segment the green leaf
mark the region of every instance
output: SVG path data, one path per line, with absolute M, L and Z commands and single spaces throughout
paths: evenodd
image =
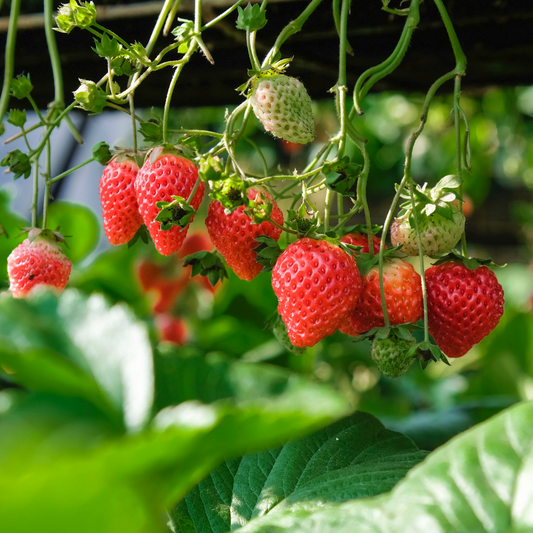
M 87 402 L 50 395 L 34 393 L 24 398 L 0 418 L 0 489 L 3 495 L 3 503 L 0 507 L 0 521 L 5 532 L 29 533 L 35 531 L 52 531 L 56 533 L 72 533 L 73 523 L 77 533 L 113 533 L 125 531 L 132 533 L 161 533 L 165 530 L 160 510 L 150 496 L 148 487 L 134 486 L 133 473 L 140 460 L 131 464 L 127 471 L 113 456 L 114 463 L 108 462 L 107 447 L 113 443 L 117 447 L 127 442 L 100 412 Z
M 433 190 L 438 191 L 445 189 L 449 189 L 453 190 L 458 188 L 462 184 L 462 180 L 458 176 L 454 175 L 447 175 L 440 180 L 433 188 Z
M 114 155 L 111 152 L 108 144 L 104 142 L 98 142 L 93 146 L 92 151 L 93 156 L 96 161 L 102 165 L 107 165 Z
M 356 523 L 358 532 L 396 533 L 400 531 L 442 533 L 453 531 L 484 532 L 530 532 L 533 526 L 532 504 L 533 496 L 533 403 L 527 402 L 513 407 L 453 439 L 429 455 L 426 460 L 417 466 L 388 494 L 369 499 L 349 502 L 340 505 L 328 504 L 294 513 L 290 512 L 272 513 L 264 518 L 252 521 L 241 529 L 242 533 L 290 532 L 295 533 L 352 533 Z
M 370 415 L 359 412 L 298 441 L 288 443 L 281 447 L 246 456 L 239 461 L 228 461 L 215 470 L 192 491 L 171 515 L 174 526 L 189 519 L 196 527 L 190 531 L 206 533 L 220 533 L 235 529 L 258 517 L 289 510 L 293 513 L 326 502 L 340 502 L 355 498 L 367 497 L 388 491 L 415 465 L 423 459 L 427 453 L 419 450 L 409 438 L 385 429 L 381 423 Z
M 262 10 L 260 4 L 248 4 L 244 9 L 239 6 L 238 9 L 238 18 L 236 24 L 237 29 L 253 32 L 261 29 L 265 26 L 267 22 L 265 10 Z
M 100 234 L 100 225 L 93 211 L 84 206 L 62 201 L 57 201 L 52 203 L 49 207 L 47 222 L 50 228 L 60 228 L 61 232 L 68 237 L 67 242 L 68 247 L 64 247 L 64 252 L 73 263 L 78 263 L 86 257 L 98 245 Z
M 227 272 L 223 262 L 218 253 L 216 252 L 201 251 L 190 255 L 184 258 L 184 266 L 188 266 L 192 265 L 192 276 L 198 275 L 207 276 L 212 286 L 216 285 L 217 282 L 228 278 Z
M 256 260 L 259 263 L 263 266 L 262 272 L 268 272 L 272 270 L 275 265 L 278 258 L 281 255 L 282 251 L 277 241 L 276 241 L 270 237 L 264 235 L 260 235 L 255 240 L 260 244 L 253 249 L 257 255 Z
M 89 298 L 76 291 L 68 290 L 57 297 L 48 292 L 27 300 L 7 298 L 0 299 L 0 342 L 3 352 L 36 358 L 38 364 L 24 366 L 25 372 L 20 378 L 26 383 L 30 380 L 43 381 L 30 372 L 38 373 L 40 366 L 47 368 L 50 373 L 54 372 L 50 351 L 59 354 L 93 380 L 102 391 L 106 399 L 128 428 L 137 429 L 145 424 L 150 414 L 153 396 L 153 370 L 152 355 L 145 325 L 139 322 L 125 306 L 110 306 L 101 295 L 94 295 Z M 61 383 L 65 381 L 65 366 L 57 363 L 57 380 L 48 380 L 49 392 L 64 393 Z M 80 388 L 80 396 L 87 397 L 85 393 Z M 17 382 L 17 373 L 11 377 Z
M 2 166 L 8 167 L 9 171 L 14 174 L 14 179 L 18 179 L 20 176 L 24 176 L 24 179 L 26 179 L 30 176 L 32 167 L 31 165 L 29 156 L 18 149 L 15 149 L 7 154 L 1 161 L 0 164 Z
M 122 48 L 121 44 L 114 38 L 110 37 L 105 33 L 103 33 L 101 39 L 101 40 L 94 39 L 95 43 L 95 48 L 92 49 L 101 57 L 110 59 L 114 58 L 120 55 Z

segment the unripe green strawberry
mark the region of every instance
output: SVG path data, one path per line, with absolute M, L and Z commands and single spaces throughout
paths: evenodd
M 267 131 L 271 131 L 274 136 L 293 143 L 304 144 L 314 141 L 315 131 L 311 100 L 303 84 L 295 78 L 280 74 L 272 77 L 260 78 L 256 80 L 251 92 L 250 99 L 255 114 Z
M 405 374 L 412 364 L 415 359 L 410 351 L 417 344 L 414 338 L 407 340 L 401 338 L 391 333 L 386 339 L 374 339 L 371 348 L 371 356 L 381 373 L 389 377 L 395 378 Z
M 54 231 L 33 229 L 29 232 L 29 237 L 14 249 L 7 260 L 7 266 L 11 292 L 15 298 L 22 298 L 27 296 L 31 290 L 38 286 L 49 286 L 61 291 L 65 288 L 71 272 L 72 264 L 63 252 Z
M 429 216 L 420 216 L 418 221 L 423 255 L 430 256 L 444 254 L 452 250 L 460 239 L 464 231 L 465 221 L 464 215 L 454 206 L 453 209 L 453 220 L 449 220 L 435 212 Z M 402 246 L 401 251 L 411 256 L 417 256 L 419 253 L 418 240 L 415 227 L 411 223 L 409 217 L 409 213 L 401 218 L 394 221 L 391 227 L 391 239 L 393 246 Z

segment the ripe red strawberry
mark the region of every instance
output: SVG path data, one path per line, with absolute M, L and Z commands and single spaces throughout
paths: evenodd
M 160 223 L 154 220 L 160 211 L 156 205 L 158 201 L 173 202 L 172 196 L 178 196 L 187 199 L 194 187 L 198 178 L 198 169 L 191 161 L 173 154 L 164 153 L 158 156 L 152 155 L 144 164 L 137 176 L 135 183 L 136 196 L 139 210 L 157 249 L 163 255 L 169 255 L 177 251 L 182 245 L 187 233 L 188 225 L 184 228 L 173 226 L 165 231 L 160 229 Z M 197 210 L 202 200 L 205 187 L 201 181 L 191 203 L 192 207 Z
M 355 246 L 362 246 L 361 253 L 369 253 L 368 236 L 364 234 L 358 233 L 349 233 L 345 235 L 340 239 L 340 241 Z M 381 241 L 379 238 L 374 235 L 372 236 L 373 244 L 373 249 L 375 256 L 379 253 Z
M 159 331 L 161 340 L 182 346 L 186 344 L 188 339 L 188 331 L 185 323 L 181 318 L 166 314 L 159 314 L 154 318 Z
M 493 272 L 484 265 L 472 270 L 459 263 L 450 261 L 430 268 L 425 273 L 428 307 L 428 328 L 436 343 L 446 355 L 453 358 L 462 356 L 474 345 L 478 343 L 496 327 L 504 311 L 504 292 Z
M 104 229 L 109 242 L 114 245 L 120 245 L 129 242 L 134 236 L 143 223 L 143 219 L 139 212 L 135 193 L 134 184 L 138 171 L 138 167 L 136 163 L 130 160 L 119 162 L 114 160 L 107 164 L 100 179 L 99 190 L 103 214 Z
M 141 262 L 137 268 L 137 272 L 142 291 L 151 295 L 153 302 L 153 309 L 154 313 L 164 313 L 171 310 L 177 298 L 183 291 L 190 281 L 189 276 L 189 272 L 185 270 L 178 276 L 168 276 L 163 267 L 148 260 Z
M 423 301 L 420 275 L 414 270 L 413 266 L 401 259 L 392 259 L 385 262 L 383 270 L 383 278 L 385 298 L 390 324 L 397 325 L 409 322 L 415 322 L 423 315 Z M 342 332 L 352 336 L 365 332 L 375 327 L 381 327 L 385 326 L 380 293 L 379 270 L 377 265 L 367 272 L 362 278 L 362 294 L 346 321 L 339 327 Z
M 289 245 L 279 257 L 273 270 L 272 281 L 273 289 L 279 300 L 278 310 L 287 327 L 289 337 L 293 345 L 299 347 L 311 347 L 325 337 L 335 332 L 346 319 L 351 309 L 353 309 L 361 293 L 361 278 L 354 258 L 339 247 L 324 241 L 318 241 L 307 237 Z
M 258 243 L 255 239 L 261 235 L 265 235 L 277 241 L 281 234 L 281 229 L 275 226 L 270 221 L 265 221 L 259 224 L 254 224 L 249 216 L 244 211 L 246 207 L 240 206 L 229 214 L 225 214 L 225 209 L 217 199 L 209 204 L 208 213 L 205 222 L 211 240 L 217 249 L 224 257 L 229 267 L 233 269 L 239 278 L 250 281 L 262 271 L 262 265 L 256 261 L 257 254 L 252 250 L 257 247 Z M 282 213 L 275 201 L 272 201 L 272 209 L 271 216 L 274 221 L 282 226 L 284 220 Z M 270 203 L 271 199 L 268 194 L 250 189 L 247 196 L 251 200 L 260 201 L 259 194 Z
M 10 282 L 10 289 L 15 298 L 23 298 L 34 288 L 38 286 L 49 286 L 61 291 L 65 288 L 71 272 L 72 264 L 63 252 L 55 234 L 49 230 L 41 230 L 33 229 L 26 240 L 15 248 L 8 258 L 7 263 L 8 274 Z

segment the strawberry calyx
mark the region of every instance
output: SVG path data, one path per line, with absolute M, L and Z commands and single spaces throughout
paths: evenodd
M 460 178 L 454 175 L 447 175 L 440 180 L 434 187 L 428 189 L 426 183 L 421 186 L 417 184 L 413 191 L 415 201 L 415 205 L 412 204 L 410 193 L 402 193 L 400 196 L 408 201 L 400 205 L 401 209 L 396 219 L 401 219 L 407 216 L 414 228 L 414 222 L 413 211 L 416 210 L 418 217 L 429 217 L 435 213 L 453 222 L 455 216 L 460 210 L 457 204 L 453 204 L 457 200 L 461 200 L 458 190 L 462 182 Z
M 466 267 L 471 270 L 475 270 L 481 266 L 485 266 L 493 268 L 504 268 L 507 264 L 499 265 L 493 262 L 492 259 L 468 258 L 464 256 L 456 251 L 452 251 L 444 256 L 438 258 L 438 260 L 431 264 L 434 266 L 439 265 L 449 262 L 453 262 L 464 265 Z
M 134 163 L 138 168 L 141 168 L 145 158 L 146 152 L 141 150 L 135 151 L 131 149 L 127 148 L 115 148 L 111 150 L 112 157 L 108 162 L 115 162 L 119 163 L 128 162 Z
M 284 58 L 286 59 L 281 59 L 271 64 L 268 64 L 258 70 L 250 69 L 247 72 L 250 77 L 248 81 L 243 84 L 236 89 L 242 95 L 246 95 L 247 99 L 251 95 L 251 91 L 256 83 L 261 79 L 271 78 L 285 73 L 285 72 L 293 58 Z
M 181 144 L 172 145 L 174 144 L 164 143 L 154 147 L 146 152 L 145 163 L 147 159 L 152 165 L 160 158 L 166 155 L 173 155 L 177 157 L 185 158 L 194 162 L 194 161 L 196 155 L 193 149 L 187 145 Z
M 364 276 L 368 271 L 379 263 L 379 255 L 367 253 L 358 253 L 362 247 L 352 245 L 347 243 L 341 242 L 340 244 L 345 250 L 351 249 L 351 253 L 356 259 L 357 265 L 361 275 Z M 402 259 L 406 256 L 401 251 L 401 245 L 383 250 L 383 260 L 385 264 L 395 259 Z
M 165 201 L 160 201 L 156 202 L 156 206 L 160 211 L 154 220 L 160 223 L 160 228 L 163 232 L 169 230 L 171 227 L 176 226 L 183 228 L 189 224 L 192 217 L 196 214 L 196 210 L 192 206 L 188 204 L 185 198 L 172 195 L 173 201 L 169 202 Z
M 219 253 L 218 252 L 200 251 L 185 257 L 183 265 L 185 266 L 192 266 L 191 276 L 193 277 L 197 275 L 206 276 L 213 287 L 217 284 L 217 282 L 228 278 L 228 276 L 226 268 Z
M 27 237 L 30 243 L 47 242 L 56 251 L 63 251 L 59 243 L 64 243 L 68 248 L 68 245 L 65 240 L 67 236 L 62 235 L 59 231 L 59 227 L 54 230 L 31 227 L 20 228 L 22 232 L 17 236 L 19 237 L 27 233 Z
M 353 342 L 360 342 L 366 340 L 373 342 L 388 339 L 399 341 L 407 341 L 413 344 L 405 355 L 406 360 L 414 359 L 418 359 L 422 369 L 425 369 L 431 361 L 436 362 L 441 361 L 447 365 L 451 366 L 447 357 L 437 345 L 430 341 L 417 342 L 411 333 L 414 331 L 424 331 L 423 326 L 413 323 L 407 323 L 399 325 L 384 327 L 376 327 L 353 338 Z

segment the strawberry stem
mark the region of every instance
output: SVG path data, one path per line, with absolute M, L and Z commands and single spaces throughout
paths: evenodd
M 9 105 L 10 97 L 10 87 L 14 72 L 17 29 L 18 18 L 20 10 L 21 0 L 12 0 L 11 5 L 7 36 L 6 42 L 5 57 L 4 78 L 1 96 L 0 97 L 0 125 L 6 113 Z

